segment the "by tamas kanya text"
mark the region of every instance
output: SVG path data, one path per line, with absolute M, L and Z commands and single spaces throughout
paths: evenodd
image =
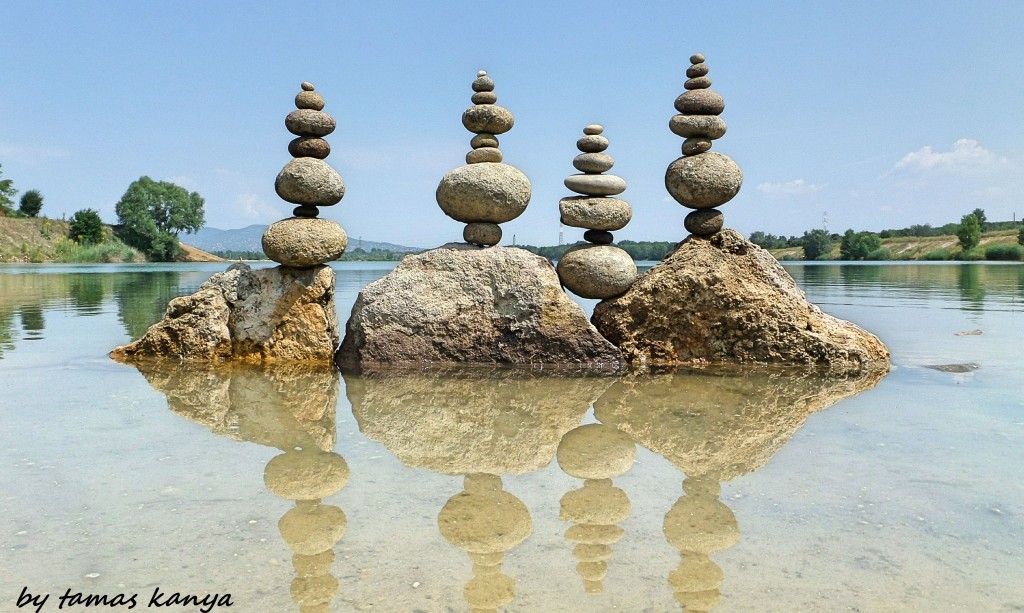
M 201 613 L 209 613 L 217 607 L 230 607 L 234 605 L 230 593 L 194 595 L 175 592 L 167 592 L 157 587 L 147 599 L 135 593 L 130 594 L 120 593 L 112 595 L 108 594 L 90 594 L 73 591 L 69 588 L 52 602 L 50 609 L 44 609 L 51 594 L 32 594 L 26 585 L 21 591 L 16 603 L 18 609 L 27 608 L 39 613 L 45 610 L 61 610 L 79 607 L 123 607 L 130 610 L 142 605 L 146 608 L 197 607 Z

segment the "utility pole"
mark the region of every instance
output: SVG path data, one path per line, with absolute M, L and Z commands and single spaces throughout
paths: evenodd
M 823 214 L 823 228 L 826 234 L 828 234 L 828 213 L 826 209 Z
M 558 245 L 560 246 L 564 244 L 564 227 L 563 223 L 560 222 L 559 226 Z

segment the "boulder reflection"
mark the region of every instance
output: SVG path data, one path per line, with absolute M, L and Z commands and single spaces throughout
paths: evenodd
M 439 531 L 449 543 L 467 552 L 473 564 L 473 577 L 465 586 L 463 596 L 473 611 L 495 611 L 514 601 L 516 581 L 500 569 L 507 553 L 523 542 L 532 532 L 531 514 L 523 502 L 505 490 L 500 475 L 529 473 L 549 465 L 564 434 L 578 425 L 594 400 L 612 383 L 610 379 L 596 377 L 544 377 L 516 371 L 473 371 L 436 373 L 376 373 L 345 377 L 353 412 L 364 435 L 383 444 L 407 466 L 425 468 L 442 474 L 464 475 L 464 490 L 448 499 L 438 516 Z
M 339 391 L 339 376 L 334 370 L 276 363 L 273 368 L 245 365 L 198 366 L 157 359 L 134 364 L 155 389 L 166 395 L 169 409 L 180 416 L 205 426 L 218 435 L 277 448 L 284 451 L 270 460 L 264 470 L 264 484 L 275 495 L 294 502 L 294 507 L 283 515 L 278 524 L 280 534 L 293 553 L 292 562 L 295 576 L 290 585 L 291 598 L 303 613 L 328 611 L 330 602 L 339 589 L 339 581 L 330 573 L 335 557 L 333 548 L 343 536 L 347 526 L 346 516 L 340 507 L 323 503 L 323 499 L 340 491 L 348 481 L 350 473 L 345 459 L 333 451 L 336 440 L 335 418 Z
M 707 611 L 718 605 L 724 572 L 709 556 L 737 544 L 741 535 L 735 514 L 719 500 L 720 484 L 759 469 L 784 445 L 812 414 L 873 386 L 884 376 L 883 372 L 848 378 L 823 378 L 810 373 L 753 371 L 744 373 L 722 374 L 679 372 L 671 374 L 628 377 L 617 382 L 594 404 L 596 418 L 629 434 L 637 443 L 663 456 L 687 475 L 683 482 L 684 495 L 675 502 L 664 518 L 663 529 L 666 541 L 680 552 L 680 564 L 668 573 L 668 583 L 676 601 L 688 611 Z

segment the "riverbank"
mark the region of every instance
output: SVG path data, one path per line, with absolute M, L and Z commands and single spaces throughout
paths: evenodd
M 960 250 L 958 237 L 954 235 L 944 235 L 929 237 L 894 237 L 881 239 L 881 249 L 888 251 L 890 260 L 912 261 L 941 260 L 957 259 L 956 254 Z M 983 255 L 986 248 L 1004 245 L 1008 247 L 1018 246 L 1019 230 L 1014 229 L 982 233 L 978 249 Z M 769 250 L 777 260 L 804 260 L 803 247 L 797 246 Z M 829 257 L 822 259 L 840 260 L 840 241 L 835 241 Z
M 113 238 L 113 227 L 104 226 L 110 239 L 96 245 L 81 245 L 68 238 L 70 224 L 66 221 L 44 218 L 22 218 L 0 217 L 0 262 L 17 263 L 106 263 L 145 262 L 146 258 L 141 252 Z M 175 262 L 217 262 L 226 260 L 217 256 L 179 242 L 181 252 Z

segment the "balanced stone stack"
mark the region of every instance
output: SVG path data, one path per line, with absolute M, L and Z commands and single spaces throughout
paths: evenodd
M 467 224 L 463 232 L 464 241 L 485 247 L 499 244 L 502 232 L 498 224 L 513 220 L 525 211 L 531 196 L 531 185 L 527 177 L 515 167 L 502 163 L 503 155 L 498 146 L 497 135 L 507 132 L 513 127 L 514 117 L 510 111 L 496 104 L 497 98 L 493 91 L 495 82 L 484 71 L 480 71 L 472 86 L 474 93 L 471 99 L 474 105 L 463 113 L 462 121 L 466 129 L 476 134 L 471 141 L 472 151 L 465 156 L 467 164 L 451 171 L 441 181 L 436 192 L 436 201 L 448 217 Z
M 611 231 L 623 228 L 631 220 L 632 210 L 626 201 L 613 197 L 626 190 L 626 183 L 621 177 L 604 173 L 612 168 L 615 159 L 604 152 L 609 144 L 601 125 L 592 124 L 584 128 L 584 136 L 577 141 L 577 147 L 581 152 L 573 161 L 573 166 L 582 173 L 568 176 L 564 182 L 566 187 L 581 195 L 560 199 L 559 206 L 562 224 L 586 229 L 584 237 L 588 244 L 570 248 L 559 260 L 557 271 L 562 284 L 573 293 L 585 298 L 604 299 L 624 293 L 636 279 L 637 269 L 629 254 L 614 245 Z
M 330 147 L 324 137 L 332 133 L 337 125 L 334 118 L 322 111 L 325 101 L 310 82 L 303 82 L 295 101 L 297 109 L 286 116 L 285 127 L 298 137 L 289 143 L 288 151 L 295 158 L 281 170 L 275 181 L 275 190 L 282 199 L 298 205 L 293 212 L 293 217 L 276 222 L 269 227 L 262 238 L 263 250 L 269 258 L 285 266 L 296 268 L 310 268 L 336 259 L 341 256 L 347 246 L 347 235 L 339 225 L 330 220 L 318 218 L 319 207 L 335 205 L 345 194 L 345 185 L 339 173 L 323 160 L 330 154 Z
M 686 91 L 675 100 L 675 108 L 679 113 L 670 120 L 669 126 L 672 132 L 686 139 L 682 146 L 682 156 L 669 165 L 665 178 L 667 191 L 683 206 L 694 209 L 684 220 L 685 229 L 692 234 L 700 236 L 714 235 L 723 227 L 724 217 L 717 207 L 731 200 L 739 190 L 742 182 L 742 173 L 738 165 L 728 156 L 711 151 L 712 141 L 722 137 L 726 131 L 726 124 L 719 116 L 724 109 L 724 99 L 710 88 L 711 83 L 703 54 L 696 54 L 690 57 L 691 65 L 686 72 L 688 79 L 684 85 Z

